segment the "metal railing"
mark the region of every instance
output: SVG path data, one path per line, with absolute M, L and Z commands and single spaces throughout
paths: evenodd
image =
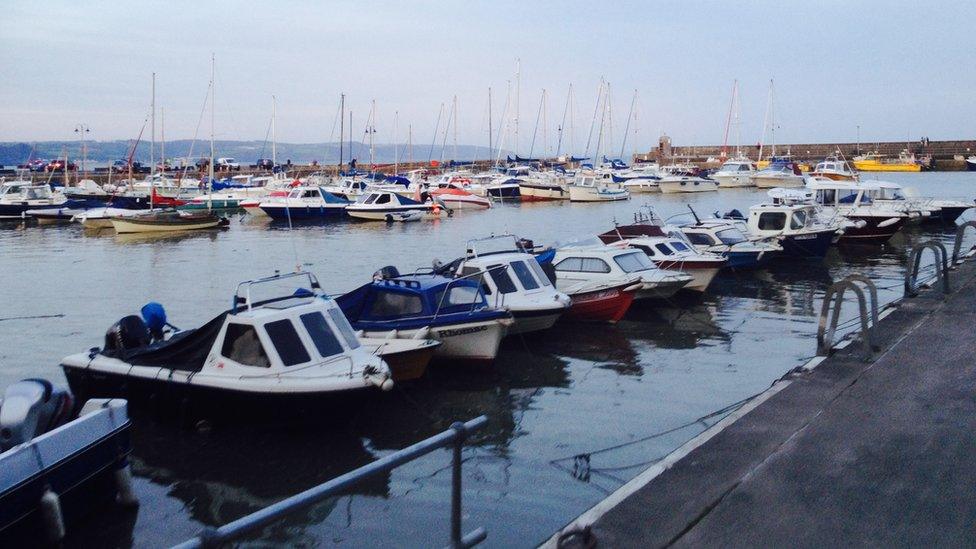
M 912 249 L 906 267 L 904 285 L 904 297 L 915 297 L 919 294 L 918 277 L 922 254 L 927 249 L 932 249 L 934 256 L 937 282 L 942 286 L 943 294 L 948 294 L 950 290 L 949 285 L 949 258 L 945 246 L 936 240 L 929 240 L 915 245 Z
M 872 333 L 878 322 L 878 295 L 876 286 L 868 277 L 858 274 L 852 274 L 833 284 L 829 287 L 824 297 L 820 315 L 817 336 L 817 356 L 828 356 L 833 346 L 833 341 L 838 324 L 844 295 L 847 290 L 853 291 L 857 297 L 859 310 L 859 319 L 864 352 L 863 356 L 864 360 L 870 360 L 878 348 L 872 344 Z M 869 305 L 863 289 L 857 283 L 861 284 L 868 289 L 870 297 Z M 826 323 L 831 310 L 833 311 L 829 328 Z M 870 318 L 868 308 L 870 306 Z
M 485 426 L 487 422 L 487 416 L 480 416 L 465 423 L 456 422 L 447 430 L 310 489 L 285 499 L 256 512 L 219 527 L 207 527 L 196 536 L 174 547 L 182 549 L 192 549 L 224 545 L 256 531 L 292 513 L 313 505 L 329 497 L 336 496 L 352 486 L 378 474 L 385 473 L 439 449 L 449 446 L 453 448 L 450 548 L 470 548 L 485 540 L 487 536 L 486 530 L 480 527 L 462 536 L 461 531 L 461 487 L 462 447 L 469 434 Z
M 951 266 L 954 267 L 959 261 L 959 255 L 961 250 L 962 242 L 967 227 L 972 227 L 976 230 L 976 221 L 970 220 L 958 226 L 954 242 L 953 251 L 951 258 Z

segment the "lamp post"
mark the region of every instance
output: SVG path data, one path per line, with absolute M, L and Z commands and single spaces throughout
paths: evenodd
M 82 163 L 81 168 L 82 176 L 84 177 L 86 170 L 87 149 L 86 140 L 86 134 L 90 133 L 90 127 L 86 124 L 77 124 L 73 132 L 80 134 L 82 146 Z
M 856 152 L 859 156 L 860 152 L 860 125 L 857 125 L 857 141 Z

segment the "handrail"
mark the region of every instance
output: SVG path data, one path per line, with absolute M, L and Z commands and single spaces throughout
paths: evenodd
M 461 536 L 461 453 L 463 445 L 469 434 L 485 426 L 488 420 L 486 416 L 480 416 L 465 423 L 454 422 L 449 429 L 340 476 L 219 527 L 206 527 L 196 536 L 176 546 L 181 549 L 194 549 L 224 545 L 263 528 L 287 515 L 315 504 L 326 498 L 331 497 L 368 478 L 381 473 L 385 473 L 434 451 L 448 446 L 452 448 L 451 548 L 470 548 L 485 540 L 488 534 L 484 528 L 478 528 L 465 535 Z
M 315 275 L 307 271 L 299 271 L 281 274 L 277 270 L 274 275 L 256 279 L 241 282 L 237 286 L 233 300 L 231 313 L 236 313 L 238 309 L 238 305 L 245 304 L 250 311 L 252 304 L 250 292 L 252 286 L 270 282 L 284 280 L 297 277 L 307 277 L 311 290 L 321 290 L 321 287 Z M 241 289 L 246 287 L 245 296 L 241 296 Z
M 962 240 L 965 234 L 965 229 L 968 227 L 972 227 L 976 230 L 976 221 L 970 220 L 958 226 L 954 241 L 953 252 L 951 258 L 951 266 L 955 266 L 959 261 L 959 254 L 961 250 Z
M 872 344 L 871 335 L 878 322 L 878 296 L 876 284 L 867 277 L 859 274 L 851 274 L 830 286 L 825 294 L 820 314 L 817 335 L 817 356 L 828 356 L 833 346 L 833 339 L 838 326 L 839 318 L 845 292 L 849 289 L 853 291 L 858 298 L 859 316 L 864 353 L 864 360 L 870 360 L 878 347 Z M 867 287 L 870 295 L 870 318 L 868 314 L 868 304 L 863 289 L 855 283 L 860 283 Z M 827 326 L 827 319 L 831 309 L 831 301 L 833 297 L 833 310 L 829 330 Z
M 917 279 L 921 261 L 921 256 L 925 249 L 931 249 L 935 257 L 936 274 L 937 282 L 941 283 L 943 294 L 948 294 L 950 290 L 949 285 L 949 260 L 945 245 L 932 239 L 915 245 L 911 250 L 905 273 L 904 292 L 904 297 L 914 297 L 918 295 Z

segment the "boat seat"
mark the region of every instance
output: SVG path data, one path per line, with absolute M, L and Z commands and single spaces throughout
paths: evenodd
M 0 404 L 0 452 L 8 450 L 53 429 L 66 422 L 72 415 L 73 399 L 67 390 L 54 387 L 49 381 L 42 379 L 26 379 L 9 386 Z

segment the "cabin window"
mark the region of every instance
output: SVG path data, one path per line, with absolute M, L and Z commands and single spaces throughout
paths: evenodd
M 747 165 L 739 165 L 739 171 L 746 171 L 746 172 L 750 171 L 750 167 Z
M 270 338 L 284 365 L 289 366 L 305 363 L 310 361 L 310 357 L 291 321 L 287 319 L 271 322 L 265 324 L 265 330 Z
M 503 266 L 499 264 L 497 265 L 493 265 L 488 267 L 489 274 L 494 283 L 500 293 L 505 294 L 516 292 L 517 288 Z
M 610 273 L 610 268 L 608 264 L 599 258 L 583 258 L 581 271 L 585 272 L 594 273 Z
M 576 257 L 570 257 L 564 259 L 555 265 L 556 272 L 578 272 L 582 270 L 582 258 Z
M 522 261 L 512 261 L 510 264 L 514 272 L 521 282 L 525 290 L 533 290 L 539 288 L 539 285 L 532 274 L 530 268 Z
M 653 257 L 656 255 L 654 251 L 650 246 L 633 244 L 632 247 L 641 250 L 649 257 Z
M 374 318 L 397 317 L 408 315 L 415 315 L 423 312 L 422 299 L 418 295 L 387 291 L 376 292 L 373 302 L 370 307 L 369 316 Z
M 794 211 L 790 224 L 791 229 L 797 230 L 803 228 L 805 224 L 807 216 L 804 212 L 800 211 Z
M 318 192 L 316 191 L 307 191 L 303 194 L 305 198 L 313 198 L 318 196 Z
M 549 274 L 548 276 L 538 261 L 530 261 L 529 264 L 537 277 L 543 286 L 550 286 Z
M 616 256 L 614 260 L 617 264 L 624 272 L 629 273 L 646 270 L 653 269 L 654 265 L 650 261 L 644 253 L 634 252 L 635 253 L 624 254 Z
M 434 305 L 438 307 L 461 306 L 465 305 L 469 306 L 473 304 L 484 304 L 484 299 L 478 287 L 466 286 L 452 286 L 446 293 L 442 290 L 436 294 Z
M 672 255 L 675 253 L 668 246 L 663 243 L 659 243 L 655 245 L 656 249 L 666 256 Z
M 318 352 L 323 358 L 332 356 L 343 352 L 343 348 L 341 344 L 330 328 L 324 316 L 319 312 L 302 314 L 300 317 L 303 324 L 310 336 Z
M 229 323 L 227 327 L 220 355 L 243 365 L 266 368 L 270 367 L 270 362 L 258 336 L 257 332 L 253 326 L 243 324 Z
M 693 244 L 700 245 L 711 245 L 715 244 L 715 243 L 711 236 L 703 233 L 684 233 L 687 237 Z
M 469 279 L 479 283 L 483 292 L 486 296 L 492 293 L 490 286 L 486 283 L 482 270 L 476 267 L 464 266 L 460 272 L 460 277 Z
M 381 194 L 383 195 L 379 195 L 375 202 L 375 204 L 385 204 L 390 202 L 392 197 L 388 194 Z
M 347 344 L 350 349 L 355 349 L 359 347 L 360 343 L 351 325 L 346 317 L 338 307 L 329 308 L 329 313 L 334 325 L 338 328 L 340 332 L 343 336 Z
M 685 251 L 689 251 L 689 249 L 684 243 L 675 241 L 670 243 L 672 247 L 676 250 L 680 252 Z
M 786 221 L 786 212 L 764 212 L 759 216 L 758 226 L 759 230 L 781 230 L 785 227 Z
M 370 204 L 374 203 L 379 195 L 373 194 L 372 194 L 368 196 L 364 202 L 364 204 Z
M 722 243 L 729 245 L 740 243 L 745 241 L 744 235 L 738 230 L 734 228 L 729 228 L 717 232 L 716 235 Z

